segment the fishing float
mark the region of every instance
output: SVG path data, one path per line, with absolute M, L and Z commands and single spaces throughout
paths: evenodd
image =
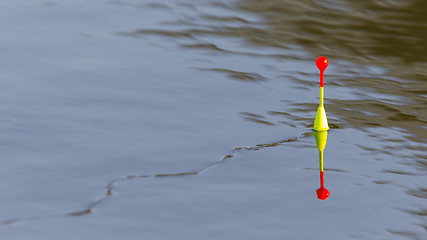
M 317 149 L 319 150 L 319 160 L 320 180 L 320 188 L 316 190 L 317 195 L 318 199 L 325 200 L 330 196 L 330 194 L 329 190 L 325 188 L 324 183 L 324 179 L 323 158 L 323 152 L 325 148 L 327 139 L 327 136 L 328 132 L 326 131 L 316 131 L 312 134 L 315 136 Z
M 315 119 L 313 130 L 318 131 L 325 131 L 329 130 L 329 128 L 326 113 L 324 106 L 323 100 L 324 96 L 324 72 L 325 70 L 328 66 L 328 60 L 326 57 L 322 56 L 318 58 L 317 57 L 316 64 L 317 67 L 320 71 L 320 88 L 319 105 Z
M 326 200 L 330 195 L 329 190 L 324 187 L 324 180 L 323 157 L 323 152 L 326 146 L 327 136 L 329 128 L 328 122 L 324 105 L 324 72 L 328 65 L 328 60 L 325 56 L 321 56 L 316 59 L 316 65 L 320 72 L 320 83 L 319 106 L 317 111 L 313 128 L 315 131 L 313 134 L 316 140 L 316 145 L 319 151 L 319 159 L 320 181 L 320 188 L 316 190 L 317 197 L 322 200 Z

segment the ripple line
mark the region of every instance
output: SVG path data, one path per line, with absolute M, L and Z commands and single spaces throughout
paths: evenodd
M 100 204 L 113 195 L 113 188 L 117 183 L 125 181 L 136 178 L 175 177 L 189 176 L 193 175 L 197 175 L 206 170 L 224 162 L 232 158 L 237 154 L 242 154 L 249 151 L 257 151 L 266 148 L 275 147 L 284 144 L 284 143 L 295 142 L 302 138 L 313 135 L 311 131 L 302 134 L 296 137 L 285 139 L 280 140 L 269 143 L 257 144 L 253 146 L 248 146 L 238 147 L 234 148 L 230 154 L 226 155 L 221 159 L 211 163 L 197 170 L 193 171 L 184 172 L 166 173 L 158 173 L 150 175 L 130 175 L 116 179 L 111 181 L 106 184 L 107 189 L 103 196 L 100 197 L 96 200 L 89 204 L 87 208 L 82 209 L 74 211 L 58 213 L 54 213 L 37 215 L 27 216 L 3 221 L 3 226 L 9 226 L 18 222 L 26 221 L 35 220 L 43 218 L 55 217 L 68 216 L 80 216 L 93 213 L 94 208 Z

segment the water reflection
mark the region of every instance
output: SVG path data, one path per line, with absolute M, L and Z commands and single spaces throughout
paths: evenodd
M 274 0 L 269 1 L 245 0 L 230 4 L 224 3 L 224 10 L 236 7 L 240 10 L 225 15 L 222 11 L 204 11 L 200 8 L 194 8 L 193 12 L 162 26 L 162 29 L 138 29 L 128 32 L 128 35 L 145 38 L 153 35 L 171 40 L 181 49 L 199 51 L 208 54 L 213 66 L 198 67 L 201 71 L 218 73 L 243 82 L 266 82 L 276 88 L 273 78 L 295 83 L 295 89 L 307 90 L 306 95 L 292 96 L 291 92 L 285 93 L 282 100 L 296 108 L 290 109 L 265 107 L 255 110 L 243 108 L 238 110 L 244 119 L 258 124 L 279 127 L 283 124 L 293 127 L 311 122 L 311 115 L 316 106 L 307 102 L 306 97 L 313 85 L 310 73 L 300 70 L 300 60 L 312 59 L 312 55 L 326 54 L 337 63 L 334 74 L 327 83 L 328 87 L 340 89 L 333 99 L 326 99 L 332 122 L 346 126 L 346 132 L 356 130 L 360 138 L 360 152 L 353 152 L 354 155 L 365 154 L 371 156 L 364 160 L 366 165 L 372 166 L 372 173 L 349 180 L 359 187 L 364 185 L 363 178 L 372 178 L 378 183 L 398 182 L 398 176 L 413 177 L 398 171 L 383 171 L 391 164 L 396 163 L 400 164 L 397 168 L 412 164 L 425 173 L 424 147 L 413 143 L 424 143 L 427 135 L 425 107 L 427 103 L 426 93 L 427 60 L 426 49 L 427 35 L 423 34 L 426 28 L 425 1 L 396 1 L 368 0 L 352 1 L 306 0 L 296 1 Z M 222 62 L 226 59 L 238 56 L 249 56 L 259 62 L 267 62 L 272 67 L 263 69 L 253 68 L 244 68 Z M 319 156 L 321 186 L 318 192 L 322 198 L 326 192 L 323 179 L 323 153 L 328 132 L 315 132 Z M 425 186 L 417 191 L 407 191 L 411 196 L 425 198 Z M 357 167 L 348 162 L 347 175 L 357 172 Z M 304 49 L 311 54 L 303 55 L 290 53 L 295 49 Z M 382 180 L 381 172 L 396 175 Z M 388 201 L 385 197 L 378 196 L 372 202 Z M 235 38 L 245 39 L 242 44 L 233 45 Z M 295 70 L 286 68 L 287 64 L 297 63 Z M 407 189 L 413 184 L 409 181 L 400 185 Z M 275 62 L 282 62 L 284 69 L 275 67 Z M 346 141 L 345 135 L 335 136 L 342 141 Z M 365 203 L 361 207 L 378 210 Z M 281 121 L 272 121 L 272 117 L 282 117 Z M 245 13 L 255 14 L 256 18 Z
M 244 120 L 271 127 L 291 126 L 296 127 L 306 126 L 312 119 L 312 112 L 317 106 L 306 102 L 309 91 L 314 85 L 309 72 L 300 69 L 304 60 L 312 59 L 313 55 L 326 54 L 336 63 L 334 73 L 326 84 L 332 90 L 340 88 L 331 99 L 326 99 L 332 122 L 346 126 L 346 132 L 355 130 L 359 134 L 360 152 L 353 152 L 354 155 L 365 154 L 371 156 L 363 160 L 373 168 L 370 174 L 349 180 L 360 187 L 363 178 L 372 178 L 377 183 L 397 182 L 397 176 L 413 177 L 400 171 L 387 171 L 388 164 L 399 163 L 398 169 L 406 165 L 413 165 L 425 172 L 426 161 L 423 152 L 425 148 L 414 143 L 424 143 L 427 135 L 425 107 L 427 100 L 426 80 L 427 72 L 426 44 L 427 40 L 426 30 L 425 0 L 401 1 L 366 0 L 356 1 L 306 0 L 296 1 L 274 0 L 268 1 L 246 0 L 221 4 L 221 11 L 216 11 L 195 7 L 180 18 L 164 23 L 160 29 L 146 28 L 127 30 L 126 35 L 148 39 L 153 36 L 170 40 L 184 51 L 197 51 L 203 54 L 209 53 L 209 65 L 196 68 L 206 73 L 213 72 L 244 83 L 267 83 L 274 88 L 282 87 L 272 79 L 280 79 L 301 91 L 302 95 L 292 95 L 291 91 L 285 92 L 282 101 L 294 109 L 265 107 L 266 102 L 257 110 L 242 108 L 237 110 Z M 324 198 L 326 193 L 323 178 L 323 152 L 328 132 L 315 132 L 319 156 L 321 186 L 317 192 Z M 268 63 L 269 68 L 240 67 L 225 60 L 232 59 L 243 60 L 238 57 L 242 57 L 247 65 L 254 59 L 258 63 Z M 334 171 L 346 172 L 349 176 L 358 169 L 347 161 L 348 167 Z M 417 191 L 407 191 L 412 196 L 425 198 L 425 186 Z M 293 53 L 295 49 L 305 49 L 309 54 Z M 348 135 L 337 135 L 337 140 L 346 141 Z M 384 179 L 380 173 L 397 175 Z M 379 202 L 387 199 L 379 197 L 370 200 Z M 403 185 L 407 188 L 413 184 L 409 181 Z M 281 121 L 274 121 L 273 117 L 280 117 Z M 361 206 L 369 209 L 369 204 Z M 225 10 L 237 10 L 230 13 Z
M 427 120 L 423 105 L 427 103 L 425 82 L 427 78 L 426 35 L 422 34 L 427 28 L 424 10 L 427 6 L 425 1 L 418 0 L 410 1 L 343 1 L 338 3 L 326 0 L 315 1 L 311 0 L 294 1 L 276 0 L 268 1 L 248 0 L 239 1 L 235 4 L 217 3 L 214 8 L 224 11 L 237 8 L 233 15 L 224 15 L 205 12 L 188 3 L 186 7 L 193 12 L 177 20 L 163 22 L 162 29 L 144 28 L 118 33 L 130 36 L 139 37 L 159 36 L 170 40 L 181 48 L 208 51 L 211 55 L 226 54 L 230 56 L 243 55 L 264 60 L 281 61 L 285 59 L 297 60 L 312 58 L 289 53 L 295 48 L 300 47 L 315 55 L 326 54 L 340 65 L 335 76 L 331 76 L 331 80 L 327 85 L 351 89 L 354 98 L 326 99 L 331 102 L 329 112 L 350 126 L 362 129 L 383 127 L 388 128 L 395 127 L 408 134 L 408 141 L 424 142 L 427 130 L 424 126 Z M 249 82 L 258 82 L 267 81 L 268 77 L 261 71 L 242 71 L 228 66 L 224 68 L 198 68 L 203 71 L 207 70 L 226 74 L 229 78 Z M 238 46 L 224 44 L 219 39 L 235 37 L 244 39 L 251 48 L 242 48 Z M 293 105 L 298 108 L 291 111 L 296 116 L 312 111 L 312 106 L 304 102 L 300 105 L 300 101 L 294 101 Z M 303 77 L 293 74 L 286 73 L 286 77 L 294 80 L 302 87 L 312 84 Z M 264 47 L 273 47 L 276 51 L 267 53 L 258 50 Z M 253 19 L 248 15 L 239 16 L 239 10 L 260 17 Z M 162 6 L 166 9 L 174 9 L 174 4 Z M 307 119 L 299 119 L 301 123 Z
M 326 54 L 332 59 L 350 61 L 352 64 L 343 64 L 338 76 L 333 76 L 328 84 L 363 90 L 356 92 L 360 99 L 347 99 L 332 100 L 328 111 L 353 127 L 364 129 L 382 127 L 394 127 L 402 129 L 402 132 L 409 133 L 408 140 L 418 142 L 424 142 L 427 131 L 425 127 L 427 120 L 423 106 L 427 103 L 426 99 L 427 60 L 426 47 L 427 37 L 424 33 L 427 27 L 425 10 L 427 2 L 422 0 L 406 1 L 341 1 L 311 0 L 295 1 L 273 0 L 268 2 L 253 0 L 239 1 L 239 7 L 243 10 L 263 17 L 266 28 L 249 28 L 246 38 L 254 45 L 263 46 L 274 46 L 280 48 L 285 48 L 287 44 L 295 44 L 304 48 L 314 55 L 321 54 Z M 352 63 L 360 64 L 356 69 Z M 306 107 L 303 112 L 312 111 Z M 304 82 L 299 79 L 299 83 L 310 84 Z M 234 30 L 229 30 L 232 35 Z
M 317 196 L 318 198 L 322 200 L 326 200 L 330 195 L 330 194 L 329 190 L 324 187 L 324 170 L 323 165 L 324 167 L 323 160 L 323 153 L 326 145 L 328 132 L 326 131 L 315 131 L 313 134 L 315 137 L 317 149 L 319 150 L 319 160 L 320 180 L 320 188 L 316 190 Z

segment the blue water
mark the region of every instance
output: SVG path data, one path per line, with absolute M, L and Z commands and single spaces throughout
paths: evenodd
M 0 236 L 5 239 L 259 239 L 422 239 L 425 234 L 425 128 L 420 127 L 425 119 L 425 109 L 416 120 L 395 121 L 392 117 L 410 118 L 410 113 L 425 102 L 424 92 L 402 96 L 392 85 L 411 81 L 395 74 L 383 64 L 365 64 L 332 55 L 326 74 L 325 105 L 331 126 L 325 151 L 325 185 L 332 194 L 326 201 L 317 200 L 315 190 L 319 188 L 318 155 L 314 137 L 310 135 L 318 100 L 318 71 L 313 63 L 318 56 L 303 44 L 285 43 L 281 46 L 257 44 L 249 39 L 255 36 L 252 30 L 245 35 L 245 28 L 269 29 L 264 17 L 226 1 L 161 1 L 98 1 L 9 1 L 0 3 L 0 26 L 3 32 L 0 42 L 0 150 L 3 158 L 0 177 Z M 369 79 L 383 79 L 384 85 L 367 85 Z M 353 84 L 355 79 L 367 84 Z M 235 29 L 227 33 L 220 29 Z

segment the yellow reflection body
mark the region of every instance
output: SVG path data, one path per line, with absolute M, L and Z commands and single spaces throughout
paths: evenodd
M 320 171 L 323 172 L 323 152 L 325 148 L 326 145 L 328 132 L 326 131 L 316 131 L 312 134 L 314 134 L 316 142 L 317 149 L 319 150 L 319 163 Z
M 316 190 L 317 196 L 320 200 L 326 200 L 330 195 L 330 194 L 329 190 L 324 187 L 324 179 L 323 158 L 323 152 L 325 148 L 326 144 L 328 131 L 316 131 L 312 134 L 315 136 L 316 141 L 316 145 L 319 151 L 319 158 L 320 178 L 320 188 Z

